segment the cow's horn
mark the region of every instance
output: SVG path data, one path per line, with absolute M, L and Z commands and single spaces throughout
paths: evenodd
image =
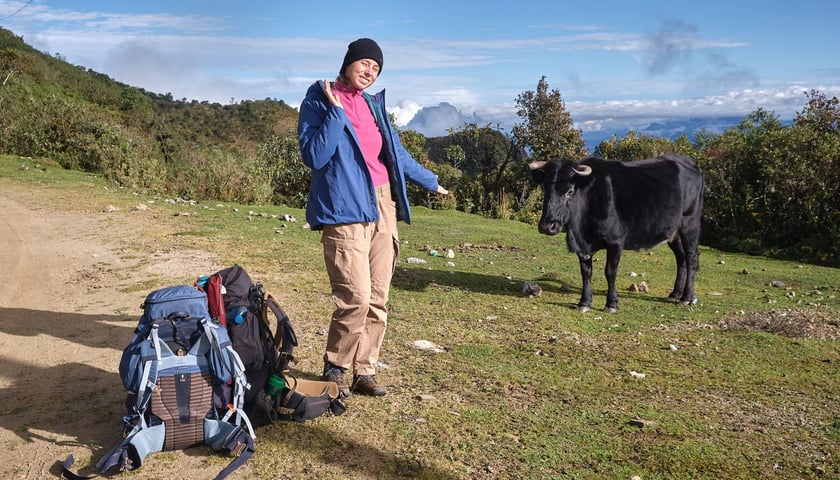
M 544 166 L 548 163 L 545 161 L 535 161 L 528 164 L 530 170 L 539 170 L 544 168 Z
M 592 169 L 590 166 L 586 165 L 580 165 L 582 166 L 572 168 L 577 175 L 583 176 L 587 176 L 591 174 L 592 173 Z

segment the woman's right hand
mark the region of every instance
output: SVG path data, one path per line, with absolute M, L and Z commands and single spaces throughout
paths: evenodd
M 331 90 L 331 85 L 328 80 L 324 80 L 324 91 L 330 103 L 334 106 L 341 108 L 343 107 L 338 96 L 333 94 Z

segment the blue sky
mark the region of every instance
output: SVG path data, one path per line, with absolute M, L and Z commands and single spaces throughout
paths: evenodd
M 515 97 L 535 88 L 542 75 L 561 94 L 577 127 L 587 131 L 685 117 L 745 116 L 761 106 L 788 121 L 807 103 L 804 92 L 815 88 L 830 96 L 840 96 L 840 28 L 840 2 L 835 1 L 635 1 L 568 2 L 560 0 L 532 1 L 402 1 L 330 2 L 154 0 L 136 1 L 0 0 L 0 26 L 14 32 L 35 48 L 65 58 L 68 62 L 101 72 L 121 82 L 174 97 L 223 103 L 274 98 L 297 108 L 309 84 L 320 78 L 334 79 L 349 42 L 363 35 L 377 40 L 384 52 L 384 70 L 372 90 L 386 89 L 387 105 L 402 126 L 421 108 L 451 103 L 464 117 L 509 128 L 517 122 Z M 459 127 L 442 118 L 436 128 Z

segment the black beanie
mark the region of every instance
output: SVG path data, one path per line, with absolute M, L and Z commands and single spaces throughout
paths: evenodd
M 343 75 L 345 70 L 348 65 L 360 59 L 369 58 L 377 62 L 381 70 L 383 67 L 383 56 L 382 51 L 378 45 L 374 40 L 367 38 L 360 38 L 350 43 L 339 73 Z

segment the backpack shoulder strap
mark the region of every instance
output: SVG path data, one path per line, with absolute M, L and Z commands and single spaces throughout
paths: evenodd
M 264 295 L 262 316 L 265 323 L 270 331 L 269 312 L 271 311 L 276 321 L 276 329 L 273 335 L 275 346 L 278 352 L 278 372 L 283 372 L 290 362 L 294 362 L 293 349 L 298 346 L 298 341 L 290 320 L 288 316 L 282 309 L 279 304 L 271 293 L 266 292 Z

